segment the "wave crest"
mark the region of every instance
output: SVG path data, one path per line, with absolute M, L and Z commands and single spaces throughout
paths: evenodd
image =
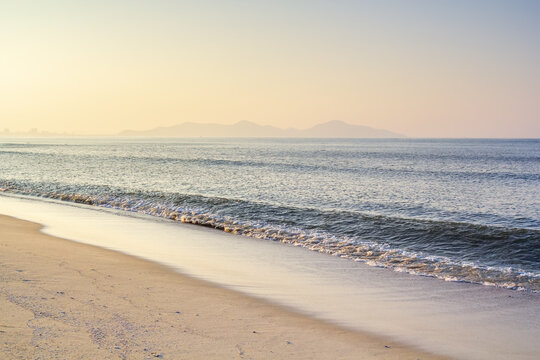
M 36 190 L 36 186 L 24 186 L 11 182 L 0 182 L 0 192 L 33 196 L 140 213 L 181 222 L 208 227 L 239 235 L 280 242 L 294 246 L 300 246 L 319 252 L 363 262 L 368 265 L 389 268 L 395 271 L 434 277 L 447 281 L 461 281 L 520 290 L 528 290 L 540 293 L 540 274 L 515 267 L 487 266 L 474 261 L 456 261 L 447 257 L 430 255 L 423 251 L 413 251 L 357 236 L 337 235 L 315 227 L 308 229 L 292 225 L 285 225 L 260 221 L 247 221 L 220 214 L 215 205 L 219 203 L 229 206 L 240 206 L 241 200 L 221 199 L 212 199 L 213 210 L 201 205 L 193 200 L 194 195 L 177 195 L 172 197 L 166 194 L 125 194 L 114 196 L 104 193 L 91 195 L 68 191 L 64 192 Z M 178 197 L 184 199 L 179 202 Z

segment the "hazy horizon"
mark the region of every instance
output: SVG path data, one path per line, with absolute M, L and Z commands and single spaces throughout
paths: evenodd
M 535 140 L 539 137 L 442 137 L 415 137 L 393 132 L 386 129 L 375 128 L 367 126 L 350 124 L 334 120 L 317 124 L 306 128 L 298 128 L 292 127 L 284 128 L 276 126 L 259 124 L 245 120 L 230 124 L 204 123 L 185 122 L 170 126 L 156 127 L 150 129 L 136 130 L 125 129 L 119 132 L 104 134 L 86 134 L 62 132 L 52 132 L 37 128 L 33 128 L 27 131 L 12 131 L 8 128 L 0 129 L 0 137 L 20 137 L 24 138 L 41 137 L 48 137 L 52 138 L 59 137 L 88 137 L 107 138 L 116 137 L 159 138 L 189 138 L 193 137 L 202 138 L 229 137 L 248 138 L 314 138 L 343 139 L 347 138 L 370 139 L 425 139 L 485 139 L 502 140 L 506 139 L 525 140 Z M 325 130 L 331 123 L 338 123 L 365 128 L 369 130 L 389 133 L 394 135 L 370 136 L 351 136 L 345 135 L 334 136 L 326 134 L 319 136 L 307 135 L 298 133 L 314 129 L 322 125 L 326 125 Z M 279 135 L 271 134 L 262 135 L 256 132 L 247 135 L 243 134 L 231 134 L 230 132 L 238 126 L 245 129 L 246 122 L 249 126 L 255 125 L 261 128 L 255 130 L 263 130 L 268 127 L 274 130 L 278 130 L 284 132 L 291 131 L 291 134 L 283 134 Z M 202 125 L 201 129 L 203 133 L 194 135 L 192 127 L 189 130 L 190 134 L 180 134 L 154 135 L 153 132 L 162 131 L 169 129 L 181 130 L 184 125 L 190 126 L 195 125 Z M 213 129 L 212 134 L 206 134 L 209 125 L 216 125 L 217 129 Z M 225 134 L 220 133 L 221 130 L 228 130 Z M 224 125 L 228 129 L 223 129 Z
M 332 120 L 387 130 L 413 137 L 493 138 L 540 138 L 540 45 L 535 37 L 540 31 L 540 3 L 533 1 L 459 1 L 446 3 L 427 1 L 292 1 L 254 2 L 202 0 L 197 3 L 173 0 L 97 2 L 45 0 L 38 3 L 22 0 L 3 2 L 0 6 L 0 79 L 0 131 L 25 132 L 35 128 L 41 131 L 87 135 L 110 135 L 126 130 L 145 130 L 188 122 L 230 124 L 245 120 L 262 125 L 303 129 Z

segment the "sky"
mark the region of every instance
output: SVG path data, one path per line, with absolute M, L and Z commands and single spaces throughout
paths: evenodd
M 307 128 L 318 123 L 335 120 L 394 131 L 413 137 L 540 137 L 540 1 L 507 0 L 399 1 L 305 0 L 240 1 L 104 0 L 0 0 L 0 130 L 25 131 L 32 129 L 83 134 L 112 134 L 125 129 L 142 130 L 190 121 L 229 124 L 244 120 L 281 127 Z

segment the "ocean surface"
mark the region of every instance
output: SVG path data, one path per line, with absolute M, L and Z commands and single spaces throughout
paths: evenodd
M 392 140 L 264 139 L 12 139 L 0 139 L 0 193 L 27 195 L 147 214 L 172 220 L 210 227 L 240 235 L 281 242 L 397 271 L 439 278 L 448 281 L 462 281 L 529 291 L 540 292 L 540 140 L 457 140 L 407 139 Z

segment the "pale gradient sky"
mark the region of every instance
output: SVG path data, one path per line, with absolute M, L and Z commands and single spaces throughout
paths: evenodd
M 391 130 L 415 137 L 540 137 L 540 1 L 453 0 L 398 1 L 296 0 L 251 1 L 93 0 L 0 0 L 0 128 L 25 131 L 34 128 L 51 131 L 88 134 L 117 132 L 124 129 L 146 129 L 189 121 L 231 124 L 243 119 L 266 125 L 304 128 L 324 121 L 337 120 Z

